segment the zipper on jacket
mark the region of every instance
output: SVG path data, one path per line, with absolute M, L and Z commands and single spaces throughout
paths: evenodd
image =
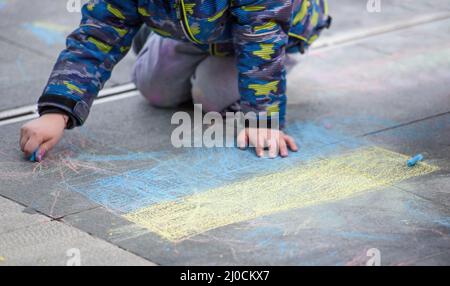
M 177 17 L 180 22 L 183 32 L 186 38 L 192 42 L 196 44 L 201 44 L 201 42 L 196 39 L 190 29 L 186 14 L 185 3 L 184 5 L 184 0 L 176 0 L 175 5 Z

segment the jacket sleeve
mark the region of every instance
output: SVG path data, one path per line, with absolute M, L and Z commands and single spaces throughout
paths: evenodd
M 66 112 L 74 119 L 73 126 L 79 126 L 83 124 L 88 116 L 90 108 L 99 91 L 110 77 L 113 67 L 124 57 L 131 47 L 132 40 L 142 24 L 137 5 L 137 1 L 109 0 L 92 0 L 83 6 L 80 26 L 68 36 L 66 43 L 66 49 L 61 52 L 42 95 L 39 99 L 38 104 L 39 113 L 43 114 L 45 110 L 57 108 Z
M 244 113 L 255 112 L 259 120 L 266 118 L 272 122 L 276 119 L 274 115 L 278 112 L 280 128 L 285 124 L 286 96 L 286 72 L 284 64 L 285 56 L 285 49 L 288 42 L 292 4 L 292 0 L 237 0 L 233 2 L 232 12 L 236 19 L 233 25 L 233 37 L 237 59 L 239 89 L 241 96 L 241 108 Z

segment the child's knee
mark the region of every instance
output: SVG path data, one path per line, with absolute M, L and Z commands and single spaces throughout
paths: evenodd
M 189 100 L 190 96 L 190 92 L 189 88 L 181 89 L 177 91 L 166 87 L 168 86 L 164 84 L 162 85 L 150 79 L 148 79 L 144 82 L 135 81 L 135 85 L 141 94 L 153 107 L 164 108 L 173 108 L 178 106 Z
M 152 106 L 162 108 L 171 108 L 176 107 L 190 99 L 190 83 L 181 84 L 172 79 L 175 83 L 171 85 L 170 78 L 165 79 L 160 77 L 153 73 L 143 73 L 139 74 L 139 70 L 135 70 L 133 73 L 132 79 L 136 87 L 141 94 Z
M 155 93 L 151 94 L 144 95 L 144 96 L 150 104 L 151 105 L 154 107 L 161 108 L 173 108 L 179 105 L 175 103 L 166 100 L 165 101 L 163 96 L 159 94 Z
M 148 64 L 148 62 L 144 62 L 139 57 L 133 68 L 132 75 L 132 80 L 136 87 L 144 98 L 153 106 L 156 107 L 166 108 L 173 107 L 177 104 L 176 103 L 169 101 L 164 94 L 163 85 L 162 87 L 156 78 L 155 80 L 155 74 L 153 69 L 150 73 L 148 67 L 144 67 L 142 66 Z
M 236 79 L 238 74 L 234 58 L 232 57 L 214 57 L 209 57 L 199 64 L 194 75 L 191 80 L 192 84 L 192 99 L 195 104 L 202 104 L 204 111 L 208 112 L 213 111 L 220 112 L 227 107 L 240 99 L 240 96 L 238 90 L 238 82 Z
M 190 95 L 180 96 L 176 96 L 176 97 L 169 94 L 163 90 L 158 88 L 153 88 L 151 89 L 146 89 L 144 90 L 138 89 L 142 95 L 148 102 L 151 106 L 159 108 L 173 108 L 177 107 L 186 101 L 186 99 Z

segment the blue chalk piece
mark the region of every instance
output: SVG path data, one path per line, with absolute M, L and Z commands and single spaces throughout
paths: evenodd
M 36 162 L 37 157 L 37 153 L 39 149 L 39 148 L 35 150 L 32 155 L 31 155 L 29 160 L 32 162 Z
M 411 167 L 415 166 L 418 162 L 423 160 L 423 156 L 420 154 L 418 154 L 407 161 L 407 165 L 410 167 Z

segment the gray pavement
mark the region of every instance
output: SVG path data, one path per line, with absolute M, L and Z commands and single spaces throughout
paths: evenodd
M 68 249 L 79 248 L 84 264 L 140 264 L 153 262 L 162 265 L 227 265 L 246 264 L 269 265 L 366 265 L 369 249 L 380 251 L 382 265 L 450 265 L 449 221 L 450 121 L 450 19 L 436 19 L 405 26 L 396 25 L 450 10 L 447 1 L 382 1 L 382 13 L 367 13 L 365 1 L 341 0 L 330 3 L 330 10 L 334 16 L 334 27 L 323 34 L 322 42 L 337 37 L 388 26 L 393 28 L 340 44 L 311 50 L 288 77 L 288 132 L 297 138 L 302 150 L 288 159 L 258 160 L 251 152 L 231 149 L 174 149 L 168 143 L 174 126 L 169 123 L 173 110 L 152 109 L 140 96 L 95 105 L 86 126 L 69 133 L 43 163 L 32 164 L 22 159 L 17 142 L 20 123 L 0 127 L 0 264 L 66 264 Z M 19 2 L 7 1 L 0 11 L 9 17 L 0 17 L 0 45 L 3 49 L 0 83 L 4 90 L 0 100 L 2 110 L 33 103 L 44 83 L 61 43 L 50 44 L 29 34 L 22 24 L 45 20 L 58 25 L 75 26 L 76 15 L 64 13 L 63 0 L 36 15 L 37 8 Z M 270 187 L 280 192 L 280 204 L 253 217 L 248 215 L 266 203 L 265 198 L 252 193 L 256 176 L 264 183 L 256 189 L 263 192 Z M 186 197 L 195 201 L 199 193 L 214 198 L 182 216 Z M 112 79 L 112 84 L 128 82 L 127 72 L 134 58 L 130 56 Z M 425 156 L 424 164 L 415 169 L 404 169 L 405 159 L 419 153 Z M 281 210 L 284 200 L 296 200 L 295 196 L 278 186 L 293 188 L 302 198 L 295 206 Z M 297 185 L 284 185 L 282 173 L 291 168 L 307 178 L 290 177 Z M 208 207 L 216 209 L 210 214 L 216 225 L 205 227 L 202 212 L 208 213 Z M 336 173 L 343 169 L 341 176 L 333 180 L 326 167 L 337 163 Z M 242 188 L 242 197 L 230 196 L 228 192 L 237 182 Z M 219 215 L 228 208 L 236 210 L 242 217 Z M 137 222 L 129 215 L 147 209 Z M 308 169 L 312 161 L 322 171 L 315 173 Z M 195 234 L 171 239 L 184 230 Z M 266 181 L 261 175 L 274 176 L 274 181 Z M 363 150 L 376 150 L 377 158 Z M 345 172 L 348 167 L 356 171 L 352 176 Z M 28 18 L 18 11 L 32 15 Z
M 52 220 L 48 217 L 37 213 L 30 209 L 4 198 L 0 197 L 0 266 L 27 265 L 34 265 L 75 266 L 82 265 L 86 266 L 93 265 L 119 265 L 142 266 L 152 266 L 153 264 L 116 246 L 101 240 L 75 228 L 54 220 Z

